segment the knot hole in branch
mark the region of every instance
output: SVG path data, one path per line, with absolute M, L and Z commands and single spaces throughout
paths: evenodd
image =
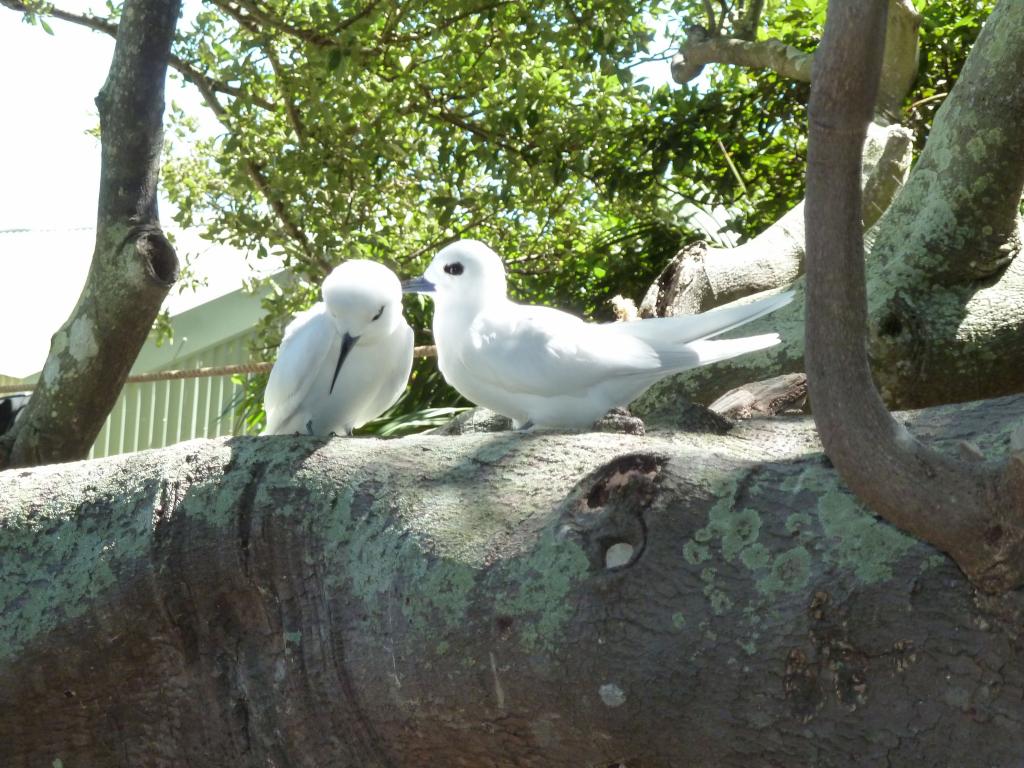
M 638 561 L 646 545 L 647 532 L 644 514 L 656 497 L 661 471 L 667 461 L 665 457 L 648 454 L 631 454 L 617 458 L 592 472 L 580 481 L 567 500 L 562 518 L 561 533 L 579 542 L 587 555 L 591 571 L 620 570 L 630 567 Z
M 179 261 L 174 248 L 158 226 L 141 226 L 133 228 L 127 239 L 134 239 L 135 252 L 142 261 L 147 275 L 150 281 L 164 288 L 171 288 L 177 280 L 179 275 Z

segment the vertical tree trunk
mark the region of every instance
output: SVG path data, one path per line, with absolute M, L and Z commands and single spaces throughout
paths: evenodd
M 31 401 L 12 431 L 0 438 L 0 467 L 50 463 L 84 458 L 114 403 L 170 287 L 178 277 L 177 255 L 160 228 L 157 206 L 157 184 L 163 136 L 164 87 L 170 50 L 181 0 L 126 0 L 108 78 L 96 100 L 100 116 L 102 157 L 95 250 L 86 283 L 71 316 L 52 338 L 50 351 Z

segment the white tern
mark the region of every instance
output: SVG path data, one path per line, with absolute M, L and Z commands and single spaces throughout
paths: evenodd
M 552 308 L 517 304 L 506 298 L 506 273 L 498 255 L 480 240 L 461 240 L 445 247 L 436 255 L 422 277 L 403 282 L 403 291 L 430 294 L 434 302 L 433 331 L 440 369 L 447 382 L 469 400 L 511 418 L 516 427 L 580 428 L 592 425 L 614 407 L 625 406 L 661 377 L 778 344 L 777 333 L 725 340 L 708 339 L 790 303 L 791 291 L 739 306 L 725 306 L 697 315 L 600 324 L 588 323 L 575 316 Z
M 322 285 L 322 301 L 296 316 L 286 329 L 266 387 L 264 400 L 267 417 L 266 434 L 290 434 L 298 432 L 326 436 L 332 433 L 350 435 L 352 430 L 381 414 L 396 401 L 404 389 L 410 373 L 413 354 L 413 333 L 402 315 L 401 286 L 393 271 L 378 263 L 364 260 L 349 260 L 333 270 Z

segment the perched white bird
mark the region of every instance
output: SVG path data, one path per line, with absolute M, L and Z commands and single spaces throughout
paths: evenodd
M 403 282 L 403 291 L 430 294 L 434 301 L 433 334 L 437 347 L 439 368 L 447 381 L 467 399 L 511 418 L 516 426 L 587 427 L 603 417 L 611 408 L 626 405 L 664 376 L 778 344 L 777 333 L 721 341 L 708 339 L 788 304 L 793 293 L 785 293 L 743 305 L 718 308 L 698 315 L 602 324 L 589 323 L 558 309 L 517 304 L 507 299 L 505 270 L 498 255 L 481 241 L 463 239 L 440 250 L 422 277 Z
M 322 284 L 322 301 L 298 315 L 287 327 L 265 390 L 266 427 L 263 434 L 290 434 L 298 432 L 326 436 L 332 433 L 350 435 L 353 429 L 378 416 L 396 401 L 409 380 L 413 354 L 413 333 L 402 314 L 400 281 L 390 269 L 373 261 L 350 260 L 335 268 Z

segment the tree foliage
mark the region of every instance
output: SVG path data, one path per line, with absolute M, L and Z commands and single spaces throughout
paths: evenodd
M 618 293 L 639 299 L 660 268 L 684 241 L 718 234 L 697 231 L 686 219 L 696 208 L 727 211 L 727 229 L 745 240 L 786 212 L 802 195 L 808 86 L 769 72 L 710 66 L 697 82 L 680 87 L 636 81 L 629 66 L 649 54 L 658 27 L 677 39 L 695 22 L 713 27 L 716 34 L 778 39 L 801 50 L 814 51 L 824 18 L 824 0 L 787 0 L 750 15 L 748 6 L 694 2 L 632 4 L 616 0 L 558 0 L 533 4 L 506 2 L 305 2 L 218 0 L 205 8 L 177 41 L 177 56 L 206 78 L 198 84 L 224 131 L 175 153 L 164 172 L 181 224 L 205 223 L 211 235 L 262 256 L 271 249 L 283 255 L 297 282 L 270 300 L 257 354 L 271 360 L 285 320 L 316 299 L 320 281 L 333 265 L 347 258 L 370 258 L 390 264 L 400 273 L 415 274 L 441 244 L 465 235 L 487 240 L 503 254 L 510 269 L 513 293 L 522 300 L 556 304 L 600 320 L 611 317 L 607 299 Z M 922 138 L 943 93 L 954 79 L 991 3 L 957 1 L 924 8 L 922 72 L 909 99 L 907 117 Z M 415 366 L 413 387 L 387 418 L 457 402 L 429 360 Z M 428 343 L 428 306 L 413 298 L 406 307 L 422 343 Z M 251 381 L 247 411 L 258 421 L 262 380 Z M 179 133 L 187 135 L 188 120 L 179 115 Z
M 347 258 L 375 258 L 406 274 L 416 273 L 440 245 L 466 235 L 486 240 L 505 256 L 516 298 L 565 307 L 595 319 L 610 319 L 608 300 L 617 293 L 639 299 L 670 256 L 685 242 L 721 234 L 691 221 L 694 210 L 712 211 L 731 239 L 748 240 L 784 214 L 802 196 L 808 86 L 770 71 L 710 65 L 696 81 L 682 86 L 636 80 L 631 66 L 645 59 L 667 58 L 655 41 L 679 42 L 697 24 L 716 36 L 775 41 L 812 53 L 821 36 L 826 0 L 709 2 L 705 0 L 553 0 L 522 4 L 510 0 L 290 2 L 282 0 L 211 0 L 189 25 L 180 25 L 172 66 L 197 87 L 221 126 L 216 135 L 197 138 L 195 117 L 172 108 L 173 147 L 162 177 L 181 225 L 204 224 L 210 236 L 262 256 L 281 253 L 296 279 L 270 299 L 255 352 L 271 360 L 288 317 L 316 300 L 320 282 L 332 266 Z M 932 121 L 993 4 L 992 0 L 921 2 L 920 71 L 902 116 L 923 148 Z M 422 427 L 425 409 L 459 404 L 430 361 L 419 361 L 414 371 L 412 388 L 381 425 L 401 431 L 393 416 Z M 44 24 L 50 15 L 114 34 L 121 5 L 108 1 L 106 17 L 67 13 L 56 7 L 5 0 L 31 23 Z M 406 309 L 423 343 L 429 342 L 429 305 L 411 298 Z M 263 378 L 250 379 L 244 410 L 258 424 Z

